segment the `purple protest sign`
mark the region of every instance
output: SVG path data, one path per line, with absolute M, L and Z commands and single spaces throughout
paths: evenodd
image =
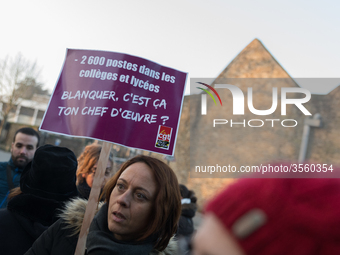
M 92 138 L 127 146 L 173 156 L 177 134 L 187 73 L 176 70 L 139 57 L 120 53 L 103 51 L 68 49 L 63 67 L 42 122 L 40 130 L 48 131 L 71 136 Z

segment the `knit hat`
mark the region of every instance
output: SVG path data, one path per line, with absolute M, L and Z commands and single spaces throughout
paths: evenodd
M 247 255 L 311 255 L 316 254 L 329 255 L 340 254 L 340 179 L 280 179 L 240 179 L 228 187 L 207 204 L 205 211 L 212 213 L 217 216 L 223 225 L 234 238 Z
M 67 148 L 49 145 L 45 145 L 38 148 L 35 153 L 33 160 L 24 168 L 20 181 L 20 187 L 23 193 L 29 194 L 48 199 L 59 201 L 64 201 L 74 196 L 78 196 L 76 185 L 77 158 L 73 152 Z

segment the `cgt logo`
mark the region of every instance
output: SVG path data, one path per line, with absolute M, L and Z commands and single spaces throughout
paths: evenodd
M 302 105 L 311 99 L 311 93 L 307 89 L 299 88 L 281 88 L 281 115 L 286 115 L 286 108 L 288 104 L 296 105 L 303 113 L 305 115 L 313 115 Z M 216 84 L 215 88 L 222 88 L 227 89 L 231 92 L 233 100 L 233 115 L 244 115 L 244 108 L 245 102 L 244 95 L 241 89 L 235 85 L 225 84 Z M 247 92 L 248 100 L 247 99 L 248 108 L 253 114 L 258 115 L 269 115 L 275 112 L 277 108 L 278 102 L 278 97 L 277 88 L 273 87 L 272 90 L 272 105 L 270 109 L 264 110 L 259 110 L 254 108 L 253 103 L 253 99 L 252 88 L 248 88 Z M 206 94 L 201 94 L 201 115 L 207 115 L 207 99 Z M 295 99 L 287 98 L 287 93 L 301 93 L 306 96 L 303 98 L 297 98 Z M 219 95 L 214 88 L 208 85 L 204 83 L 198 82 L 213 91 L 217 95 L 222 107 L 222 102 Z M 212 94 L 206 89 L 196 87 L 204 91 L 211 96 L 214 101 L 216 106 L 216 102 Z

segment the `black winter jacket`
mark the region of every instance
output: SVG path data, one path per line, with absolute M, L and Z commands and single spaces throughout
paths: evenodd
M 179 226 L 178 228 L 177 235 L 188 236 L 192 235 L 194 231 L 194 227 L 193 218 L 195 215 L 197 208 L 196 204 L 195 203 L 192 203 L 188 204 L 182 204 L 182 210 L 179 222 Z
M 57 220 L 58 208 L 62 208 L 62 203 L 53 200 L 45 199 L 28 194 L 20 194 L 10 200 L 6 208 L 0 210 L 0 241 L 1 239 L 0 253 L 8 255 L 22 255 L 29 249 L 37 238 L 51 225 Z

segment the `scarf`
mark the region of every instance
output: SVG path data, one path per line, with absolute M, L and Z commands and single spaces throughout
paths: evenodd
M 92 221 L 87 239 L 87 255 L 110 255 L 114 254 L 135 255 L 137 254 L 142 255 L 148 255 L 153 249 L 153 238 L 150 237 L 143 241 L 137 242 L 126 241 L 122 241 L 115 239 L 112 232 L 108 228 L 107 218 L 108 206 L 107 204 L 104 204 L 98 212 Z

